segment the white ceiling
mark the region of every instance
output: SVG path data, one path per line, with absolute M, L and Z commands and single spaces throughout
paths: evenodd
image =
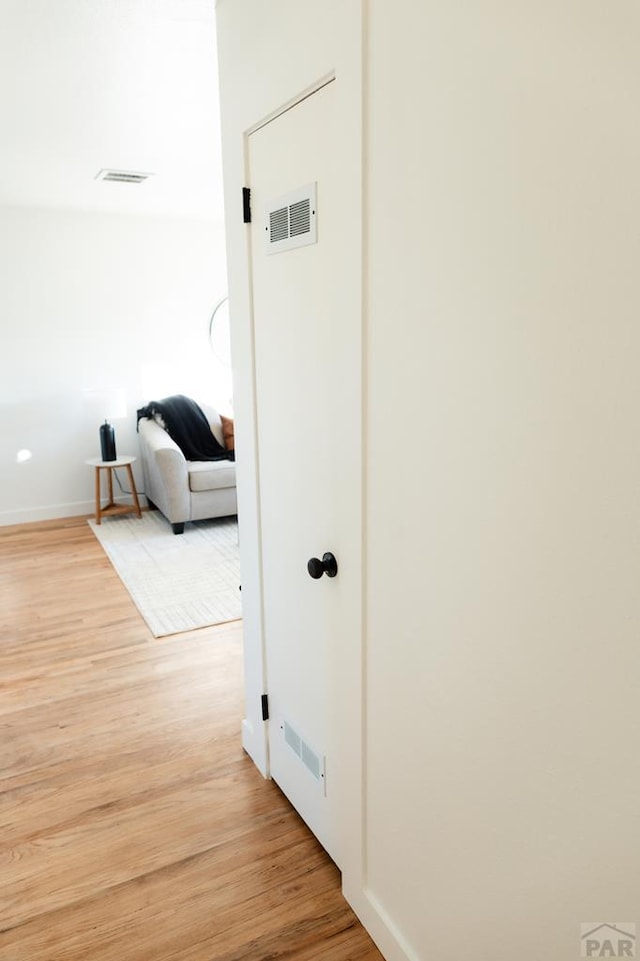
M 223 217 L 214 0 L 0 0 L 0 204 L 37 205 L 219 219 Z M 94 178 L 101 168 L 115 168 L 156 174 L 142 185 L 97 182 Z

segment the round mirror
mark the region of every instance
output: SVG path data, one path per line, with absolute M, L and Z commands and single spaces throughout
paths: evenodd
M 220 363 L 230 369 L 231 365 L 230 324 L 228 301 L 226 295 L 216 306 L 211 315 L 209 326 L 209 338 L 212 351 Z

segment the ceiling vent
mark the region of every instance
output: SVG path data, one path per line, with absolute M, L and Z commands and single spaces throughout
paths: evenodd
M 142 183 L 153 175 L 146 173 L 108 169 L 101 169 L 94 179 L 98 180 L 112 182 L 138 184 Z

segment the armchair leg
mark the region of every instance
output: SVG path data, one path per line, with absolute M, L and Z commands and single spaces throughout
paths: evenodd
M 171 524 L 174 534 L 178 535 L 184 533 L 185 523 L 183 522 L 181 523 L 173 523 Z

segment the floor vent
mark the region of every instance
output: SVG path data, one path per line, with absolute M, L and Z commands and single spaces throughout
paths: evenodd
M 285 742 L 304 765 L 309 772 L 326 793 L 325 786 L 325 761 L 324 757 L 314 750 L 300 735 L 288 721 L 283 721 L 282 728 Z
M 313 183 L 293 191 L 272 201 L 267 207 L 265 229 L 268 253 L 276 253 L 317 243 L 317 221 L 316 184 Z

